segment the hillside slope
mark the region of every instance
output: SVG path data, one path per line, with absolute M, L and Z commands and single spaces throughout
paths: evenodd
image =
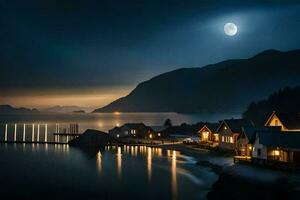
M 300 50 L 296 50 L 287 52 L 282 52 L 274 50 L 268 50 L 248 59 L 230 60 L 200 68 L 184 68 L 162 74 L 140 84 L 128 95 L 117 100 L 102 108 L 96 110 L 93 112 L 112 112 L 116 111 L 123 112 L 240 112 L 246 109 L 247 105 L 251 102 L 265 97 L 270 93 L 286 86 L 295 86 L 300 85 Z

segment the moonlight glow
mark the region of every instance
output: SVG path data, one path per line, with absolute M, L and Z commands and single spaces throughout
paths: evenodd
M 238 30 L 236 25 L 233 23 L 226 23 L 224 26 L 224 30 L 225 34 L 229 36 L 233 36 L 237 34 L 237 30 Z

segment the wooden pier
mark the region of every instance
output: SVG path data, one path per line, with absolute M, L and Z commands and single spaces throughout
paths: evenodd
M 3 140 L 0 140 L 0 143 L 8 143 L 29 144 L 68 144 L 69 141 L 74 139 L 80 136 L 82 134 L 80 133 L 69 133 L 65 132 L 61 133 L 59 131 L 59 124 L 56 124 L 55 131 L 55 132 L 49 135 L 54 136 L 54 140 L 53 142 L 53 138 L 49 138 L 48 129 L 48 125 L 46 124 L 18 124 L 14 123 L 16 124 L 5 124 Z M 71 124 L 72 130 L 78 132 L 78 124 L 76 127 L 76 124 Z M 11 140 L 8 136 L 9 134 L 9 127 L 13 127 L 13 131 L 11 131 L 13 135 Z M 21 138 L 17 139 L 17 133 L 18 127 L 20 131 L 20 125 L 21 127 Z M 26 132 L 26 128 L 30 127 L 30 132 Z M 30 135 L 30 137 L 26 137 L 26 133 Z

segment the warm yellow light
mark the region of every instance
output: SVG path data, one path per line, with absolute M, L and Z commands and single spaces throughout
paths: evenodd
M 152 139 L 152 134 L 151 135 L 150 133 L 149 138 Z
M 161 133 L 158 133 L 159 138 L 161 135 Z
M 116 112 L 115 110 L 114 115 L 120 115 L 121 113 L 117 111 Z
M 279 156 L 280 154 L 281 153 L 277 150 L 275 150 L 273 151 L 274 155 L 275 156 Z
M 249 146 L 249 150 L 253 149 L 252 148 L 252 146 Z
M 208 140 L 209 134 L 209 133 L 210 132 L 206 131 L 202 133 L 202 140 L 206 140 L 204 141 Z

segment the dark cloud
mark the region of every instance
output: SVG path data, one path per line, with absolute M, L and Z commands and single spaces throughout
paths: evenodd
M 193 1 L 167 1 L 145 0 L 125 1 L 109 0 L 105 1 L 95 0 L 43 0 L 19 1 L 9 0 L 0 2 L 0 88 L 8 87 L 59 86 L 90 86 L 133 85 L 156 74 L 180 67 L 200 66 L 232 58 L 248 57 L 262 50 L 273 48 L 284 50 L 298 48 L 300 43 L 300 12 L 299 1 L 219 1 L 215 0 Z M 234 21 L 239 27 L 239 34 L 233 38 L 226 37 L 222 31 L 223 24 L 228 21 Z

